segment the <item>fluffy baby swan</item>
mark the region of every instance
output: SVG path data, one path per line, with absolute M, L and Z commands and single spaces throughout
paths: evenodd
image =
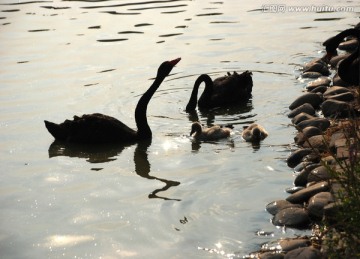
M 217 126 L 213 126 L 209 128 L 203 129 L 201 124 L 198 122 L 194 122 L 192 125 L 190 135 L 191 136 L 198 140 L 215 140 L 229 137 L 231 132 L 231 129 L 229 128 Z
M 252 124 L 248 126 L 245 126 L 243 131 L 242 134 L 243 139 L 248 142 L 258 142 L 261 140 L 265 139 L 268 135 L 267 131 L 260 125 L 255 123 Z

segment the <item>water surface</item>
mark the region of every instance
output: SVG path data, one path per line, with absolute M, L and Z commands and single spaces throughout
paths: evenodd
M 305 233 L 297 230 L 276 228 L 270 223 L 271 217 L 264 209 L 267 203 L 287 196 L 283 190 L 291 184 L 294 176 L 284 161 L 293 148 L 295 130 L 287 117 L 288 105 L 300 94 L 306 83 L 296 80 L 297 69 L 303 63 L 322 54 L 321 42 L 339 31 L 357 23 L 359 15 L 359 3 L 342 1 L 330 5 L 354 7 L 354 12 L 270 12 L 262 10 L 265 1 L 122 1 L 19 1 L 7 0 L 0 4 L 0 52 L 1 104 L 0 123 L 2 176 L 0 180 L 1 205 L 0 228 L 0 250 L 3 258 L 232 258 L 241 257 L 273 239 Z M 139 97 L 150 85 L 161 62 L 178 57 L 182 59 L 151 100 L 148 111 L 148 119 L 153 132 L 152 141 L 126 146 L 82 147 L 55 142 L 44 126 L 43 119 L 60 122 L 75 115 L 98 112 L 116 117 L 131 127 L 135 127 L 134 110 Z M 245 105 L 188 115 L 184 110 L 197 76 L 205 72 L 215 78 L 228 72 L 252 70 L 254 85 L 252 99 Z M 194 143 L 189 136 L 191 124 L 196 119 L 207 125 L 233 123 L 235 134 L 229 139 L 216 142 Z M 243 126 L 256 121 L 269 130 L 270 136 L 257 147 L 243 141 L 239 135 Z M 286 1 L 287 6 L 298 5 L 298 1 Z M 259 231 L 270 232 L 270 236 L 259 235 Z M 318 5 L 329 5 L 329 1 L 319 1 Z

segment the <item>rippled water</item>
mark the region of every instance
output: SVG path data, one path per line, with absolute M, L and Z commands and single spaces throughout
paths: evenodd
M 296 68 L 308 60 L 321 55 L 321 42 L 338 31 L 358 23 L 360 7 L 356 1 L 342 1 L 330 4 L 326 1 L 318 1 L 317 5 L 342 6 L 352 7 L 353 11 L 331 12 L 270 12 L 261 10 L 266 1 L 193 1 L 179 0 L 157 1 L 25 1 L 3 0 L 0 5 L 0 47 L 1 111 L 0 116 L 1 155 L 0 202 L 1 206 L 0 231 L 0 249 L 2 258 L 213 258 L 240 257 L 259 248 L 262 243 L 303 232 L 291 229 L 278 229 L 270 223 L 271 216 L 263 209 L 268 202 L 286 197 L 285 188 L 291 184 L 293 174 L 284 161 L 291 151 L 295 131 L 286 116 L 289 103 L 300 94 L 305 83 L 295 80 Z M 135 128 L 134 111 L 138 99 L 150 84 L 160 63 L 178 57 L 183 58 L 155 94 L 149 106 L 148 117 L 154 135 L 151 142 L 128 146 L 104 146 L 95 149 L 56 143 L 44 127 L 43 119 L 60 122 L 77 114 L 99 112 L 115 117 Z M 216 109 L 191 116 L 183 112 L 198 74 L 207 73 L 214 78 L 232 71 L 240 71 L 253 70 L 253 98 L 246 105 L 225 109 Z M 229 123 L 234 124 L 236 133 L 231 139 L 216 142 L 194 143 L 189 137 L 191 122 L 197 119 L 207 125 Z M 239 135 L 243 126 L 255 121 L 265 126 L 271 135 L 256 147 L 244 142 Z M 286 1 L 286 8 L 299 4 L 298 1 Z M 271 232 L 270 236 L 257 235 L 258 231 Z

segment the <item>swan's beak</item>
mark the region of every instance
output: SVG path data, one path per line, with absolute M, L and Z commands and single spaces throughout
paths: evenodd
M 170 62 L 172 66 L 174 66 L 181 60 L 180 56 L 179 58 L 169 61 Z

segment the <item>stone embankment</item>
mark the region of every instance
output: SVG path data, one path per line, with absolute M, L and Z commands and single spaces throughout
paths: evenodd
M 324 58 L 315 59 L 304 66 L 301 77 L 309 81 L 303 94 L 290 104 L 288 116 L 294 126 L 299 131 L 293 140 L 298 148 L 287 157 L 287 164 L 293 171 L 295 175 L 293 186 L 286 189 L 288 196 L 285 200 L 277 200 L 270 203 L 266 206 L 266 210 L 273 216 L 272 223 L 276 226 L 290 227 L 301 229 L 312 229 L 320 220 L 331 219 L 336 208 L 335 198 L 340 187 L 332 177 L 331 172 L 342 172 L 337 161 L 349 159 L 350 155 L 351 137 L 347 131 L 359 115 L 359 97 L 358 86 L 352 86 L 340 79 L 337 74 L 336 68 L 339 61 L 350 55 L 346 53 L 334 57 L 327 62 Z M 320 242 L 314 237 L 306 236 L 279 240 L 264 245 L 259 251 L 249 254 L 251 258 L 271 259 L 286 258 L 325 258 L 326 256 Z M 340 44 L 339 48 L 350 52 L 356 50 L 358 41 L 351 39 Z

